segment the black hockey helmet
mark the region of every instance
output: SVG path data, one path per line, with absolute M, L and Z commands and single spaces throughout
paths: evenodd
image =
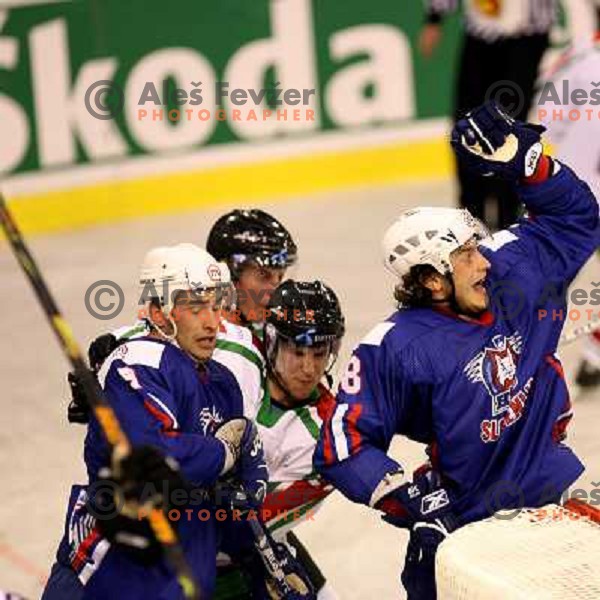
M 273 292 L 268 305 L 265 330 L 266 351 L 269 364 L 273 366 L 278 340 L 282 338 L 298 346 L 310 347 L 321 344 L 330 344 L 331 353 L 333 358 L 332 365 L 339 350 L 341 339 L 345 332 L 345 321 L 338 298 L 331 288 L 321 281 L 305 282 L 286 280 Z
M 262 210 L 256 209 L 243 210 L 236 209 L 219 218 L 210 230 L 206 245 L 207 251 L 218 260 L 226 262 L 235 277 L 239 276 L 239 270 L 246 262 L 251 261 L 262 267 L 269 267 L 288 268 L 297 261 L 297 247 L 288 230 L 275 218 Z

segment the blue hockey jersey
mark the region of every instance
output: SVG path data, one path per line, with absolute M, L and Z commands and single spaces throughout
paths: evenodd
M 209 360 L 200 371 L 193 360 L 173 344 L 147 337 L 132 340 L 120 346 L 108 357 L 97 376 L 126 434 L 133 445 L 149 444 L 159 448 L 177 460 L 185 478 L 199 487 L 210 487 L 215 483 L 223 468 L 225 457 L 223 445 L 212 435 L 220 423 L 244 414 L 241 390 L 232 373 L 219 363 Z M 181 599 L 183 595 L 170 569 L 164 563 L 150 568 L 139 565 L 101 536 L 94 519 L 87 511 L 87 502 L 100 468 L 109 464 L 109 450 L 97 420 L 91 419 L 86 437 L 84 455 L 89 477 L 89 486 L 73 486 L 68 512 L 65 534 L 58 552 L 59 563 L 70 564 L 84 586 L 83 598 L 142 598 Z M 182 546 L 204 594 L 209 597 L 214 586 L 217 539 L 216 519 L 197 516 L 202 509 L 214 512 L 200 494 L 191 494 L 188 503 L 178 507 L 179 517 L 174 523 Z
M 487 282 L 488 288 L 512 297 L 511 302 L 494 302 L 482 319 L 474 320 L 430 309 L 401 309 L 374 328 L 356 347 L 339 386 L 336 403 L 325 421 L 314 458 L 316 468 L 351 500 L 372 505 L 373 492 L 387 473 L 398 471 L 399 465 L 385 454 L 395 433 L 429 445 L 434 468 L 439 472 L 463 524 L 489 516 L 490 509 L 538 506 L 557 498 L 582 472 L 584 467 L 571 449 L 564 444 L 564 429 L 571 415 L 569 396 L 556 350 L 567 309 L 563 294 L 551 292 L 570 282 L 600 242 L 598 202 L 587 187 L 564 164 L 558 173 L 543 183 L 520 186 L 520 196 L 531 214 L 515 226 L 494 236 L 481 250 L 491 264 Z

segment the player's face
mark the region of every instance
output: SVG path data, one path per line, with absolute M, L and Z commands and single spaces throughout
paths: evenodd
M 285 386 L 294 399 L 303 400 L 307 399 L 323 377 L 330 358 L 330 344 L 319 344 L 312 347 L 299 346 L 284 340 L 280 340 L 275 361 L 275 370 Z
M 272 293 L 282 281 L 285 275 L 285 268 L 263 267 L 250 263 L 244 267 L 237 283 L 239 309 L 248 321 L 254 322 L 263 320 L 265 310 L 267 306 Z
M 205 293 L 184 292 L 178 296 L 171 315 L 177 326 L 177 333 L 176 340 L 182 349 L 199 361 L 203 362 L 211 358 L 216 344 L 216 338 L 224 312 L 224 303 L 218 296 L 217 292 L 212 291 Z
M 489 298 L 486 288 L 486 279 L 490 264 L 486 258 L 481 254 L 475 241 L 469 241 L 451 255 L 453 274 L 454 290 L 456 302 L 461 312 L 467 315 L 477 315 L 489 308 Z

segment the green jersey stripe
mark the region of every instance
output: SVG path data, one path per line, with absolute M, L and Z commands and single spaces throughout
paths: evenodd
M 303 406 L 302 407 L 296 408 L 295 411 L 297 415 L 301 420 L 304 425 L 314 439 L 318 440 L 320 434 L 320 430 L 319 426 L 316 422 L 312 417 L 307 407 Z
M 241 344 L 232 341 L 221 339 L 217 337 L 216 346 L 219 349 L 236 353 L 245 358 L 256 366 L 259 370 L 262 376 L 264 365 L 262 360 L 257 354 Z

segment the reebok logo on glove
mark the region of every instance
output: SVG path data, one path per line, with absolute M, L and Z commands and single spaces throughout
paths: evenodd
M 421 512 L 423 516 L 439 510 L 450 504 L 450 501 L 447 493 L 445 489 L 440 489 L 425 496 L 424 496 L 421 502 Z

